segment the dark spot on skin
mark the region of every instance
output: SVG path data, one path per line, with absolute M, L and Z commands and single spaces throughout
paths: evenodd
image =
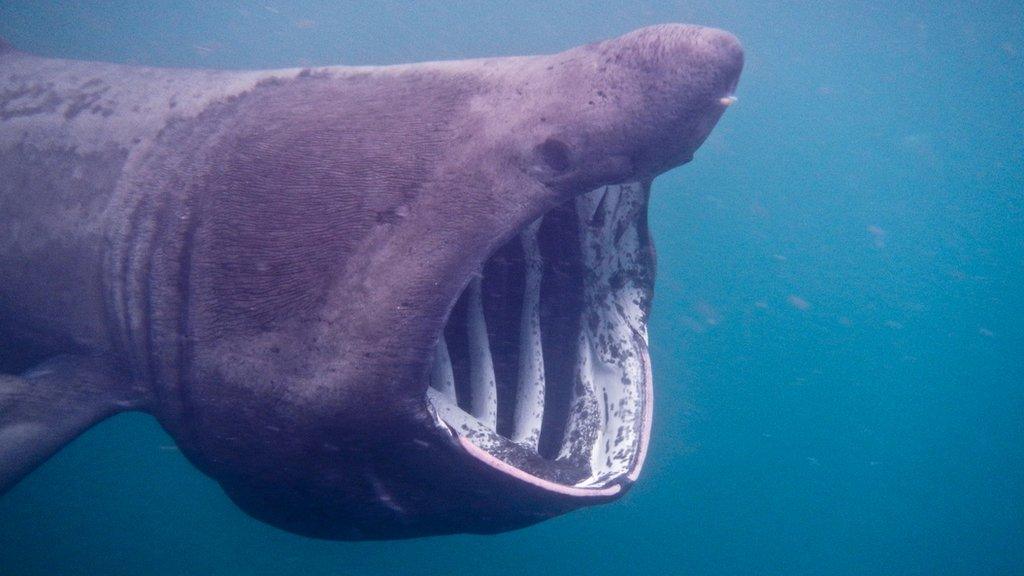
M 9 89 L 0 91 L 0 120 L 7 120 L 11 118 L 53 112 L 63 101 L 60 95 L 53 90 L 52 84 L 39 84 L 23 85 L 13 89 Z
M 539 146 L 539 153 L 546 164 L 552 169 L 558 172 L 566 171 L 570 166 L 570 152 L 567 145 L 563 142 L 557 139 L 549 138 Z
M 172 99 L 173 100 L 170 100 L 168 105 L 170 109 L 176 108 L 177 104 L 176 100 Z
M 597 93 L 598 96 L 604 99 L 604 98 L 608 98 L 607 97 L 603 90 L 598 90 Z
M 275 77 L 271 77 L 258 81 L 255 87 L 281 86 L 285 83 L 281 78 Z
M 378 212 L 376 219 L 378 224 L 393 224 L 401 220 L 401 215 L 394 209 L 391 209 Z
M 81 113 L 88 110 L 94 113 L 101 113 L 102 109 L 98 104 L 103 95 L 110 87 L 103 87 L 96 90 L 79 92 L 72 95 L 69 99 L 68 105 L 64 113 L 64 117 L 69 120 L 75 118 Z M 99 87 L 99 82 L 93 84 L 86 83 L 91 86 Z
M 329 71 L 322 69 L 318 70 L 310 68 L 305 68 L 295 77 L 304 79 L 306 78 L 313 79 L 326 78 L 330 76 Z M 279 81 L 283 84 L 284 82 L 283 80 Z
M 94 114 L 99 114 L 104 117 L 108 117 L 112 115 L 114 111 L 112 107 L 105 106 L 101 105 L 96 105 L 91 108 L 90 112 Z

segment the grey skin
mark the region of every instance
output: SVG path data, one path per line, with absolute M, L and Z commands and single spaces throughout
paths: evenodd
M 629 453 L 629 473 L 616 475 L 594 490 L 565 488 L 543 462 L 521 474 L 473 451 L 425 398 L 439 337 L 465 289 L 501 248 L 532 222 L 588 191 L 631 180 L 646 189 L 656 175 L 689 161 L 731 100 L 742 65 L 742 50 L 733 36 L 715 29 L 665 24 L 553 55 L 365 68 L 338 67 L 248 72 L 161 69 L 41 58 L 0 43 L 0 490 L 6 491 L 68 441 L 111 414 L 134 409 L 154 415 L 192 463 L 209 475 L 249 514 L 290 531 L 322 538 L 369 539 L 508 530 L 620 496 L 637 476 L 647 442 Z M 642 263 L 653 281 L 653 252 L 640 217 Z M 637 302 L 646 316 L 651 284 L 646 280 Z M 650 397 L 639 409 L 650 423 Z M 582 461 L 562 458 L 566 471 Z M 573 301 L 570 289 L 554 297 Z

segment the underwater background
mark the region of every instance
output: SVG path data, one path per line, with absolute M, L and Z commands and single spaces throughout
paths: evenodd
M 266 0 L 223 2 L 117 1 L 72 3 L 0 0 L 0 34 L 22 50 L 49 56 L 175 67 L 263 68 L 337 64 L 371 64 L 554 52 L 650 24 L 676 21 L 723 27 L 741 38 L 748 58 L 734 104 L 691 163 L 656 180 L 649 217 L 660 257 L 651 335 L 657 401 L 652 446 L 641 480 L 624 499 L 508 534 L 371 543 L 323 542 L 291 535 L 246 517 L 214 483 L 188 464 L 151 417 L 121 415 L 93 428 L 0 500 L 0 576 L 54 575 L 499 574 L 1024 574 L 1024 5 L 1019 2 L 542 2 L 331 2 Z

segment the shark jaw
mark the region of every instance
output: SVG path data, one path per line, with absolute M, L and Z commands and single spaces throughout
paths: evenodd
M 480 274 L 473 277 L 458 298 L 437 341 L 426 396 L 436 423 L 448 430 L 467 453 L 499 471 L 550 492 L 579 497 L 613 497 L 637 478 L 647 449 L 652 413 L 652 384 L 646 327 L 654 280 L 654 255 L 647 229 L 648 181 L 606 185 L 579 195 L 531 222 L 487 259 Z

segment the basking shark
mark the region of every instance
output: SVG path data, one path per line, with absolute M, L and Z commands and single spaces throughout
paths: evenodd
M 652 386 L 647 327 L 656 270 L 646 219 L 650 185 L 655 176 L 689 161 L 733 98 L 744 55 L 735 37 L 718 29 L 663 24 L 552 55 L 371 67 L 332 67 L 258 71 L 160 69 L 38 57 L 0 42 L 0 493 L 95 423 L 124 410 L 152 413 L 192 463 L 219 482 L 229 497 L 250 515 L 292 532 L 330 539 L 384 539 L 460 532 L 491 533 L 522 527 L 577 508 L 616 500 L 638 478 L 651 432 Z

